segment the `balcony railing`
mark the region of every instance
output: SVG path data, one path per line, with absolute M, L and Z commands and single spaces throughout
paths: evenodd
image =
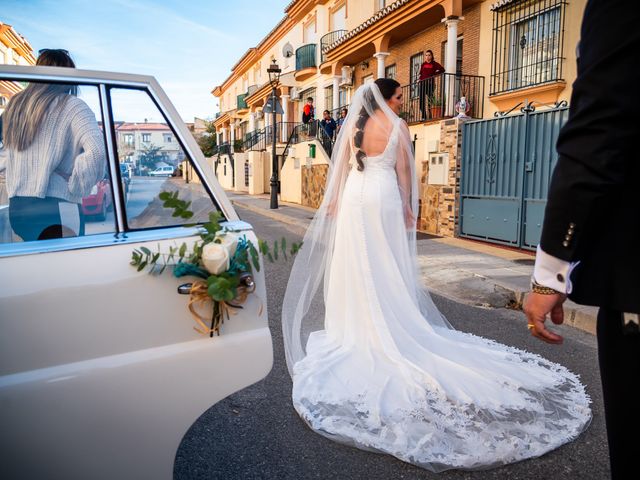
M 245 103 L 245 99 L 247 96 L 246 92 L 245 94 L 237 95 L 237 109 L 247 109 L 248 107 L 246 101 Z
M 453 117 L 459 114 L 458 106 L 462 97 L 465 97 L 467 108 L 466 115 L 472 118 L 482 118 L 484 103 L 484 77 L 478 76 L 450 74 L 444 73 L 425 80 L 419 81 L 402 87 L 403 93 L 403 103 L 400 115 L 410 124 Z
M 316 67 L 316 44 L 308 44 L 300 47 L 296 50 L 296 69 L 297 71 L 312 67 Z
M 321 63 L 325 63 L 324 62 L 326 58 L 325 48 L 332 44 L 343 36 L 349 31 L 346 30 L 336 30 L 325 35 L 321 38 L 320 43 L 321 59 Z

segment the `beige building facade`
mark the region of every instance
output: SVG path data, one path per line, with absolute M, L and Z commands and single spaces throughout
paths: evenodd
M 0 22 L 0 64 L 15 65 L 35 65 L 36 59 L 34 55 L 33 49 L 27 40 L 14 29 L 11 25 Z M 13 82 L 0 81 L 0 114 L 3 112 L 10 98 L 23 88 L 17 83 Z
M 262 112 L 272 92 L 266 70 L 274 59 L 282 71 L 276 94 L 282 103 L 284 113 L 277 115 L 278 128 L 277 151 L 280 156 L 295 154 L 299 165 L 310 170 L 317 160 L 308 161 L 307 149 L 288 147 L 295 128 L 301 121 L 303 107 L 307 97 L 313 97 L 317 119 L 325 108 L 337 115 L 338 108 L 348 105 L 352 94 L 362 84 L 380 77 L 394 77 L 402 86 L 405 102 L 401 115 L 407 120 L 415 146 L 417 171 L 421 180 L 420 229 L 441 235 L 456 235 L 457 205 L 459 190 L 462 124 L 470 119 L 489 119 L 501 114 L 516 114 L 527 102 L 539 109 L 553 108 L 562 102 L 569 102 L 576 73 L 576 50 L 585 0 L 500 0 L 495 2 L 478 0 L 295 0 L 285 8 L 285 16 L 257 46 L 250 48 L 232 68 L 231 75 L 211 92 L 220 99 L 220 113 L 215 122 L 219 141 L 245 152 L 245 162 L 261 161 L 261 174 L 271 169 L 269 138 L 271 114 Z M 318 185 L 316 181 L 295 171 L 287 158 L 279 158 L 282 195 L 300 203 L 308 196 L 303 185 Z M 425 50 L 432 50 L 436 61 L 444 66 L 446 72 L 434 81 L 436 92 L 426 106 L 420 98 L 419 73 Z M 263 192 L 268 191 L 268 182 L 262 181 Z

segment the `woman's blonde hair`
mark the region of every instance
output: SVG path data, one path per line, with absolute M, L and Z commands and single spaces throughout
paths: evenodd
M 26 150 L 31 145 L 42 125 L 51 107 L 58 100 L 57 104 L 61 109 L 71 95 L 77 95 L 77 87 L 73 85 L 40 83 L 31 82 L 23 91 L 15 95 L 9 103 L 3 115 L 3 132 L 2 136 L 4 147 L 20 151 Z M 36 62 L 36 66 L 53 66 L 75 68 L 75 64 L 66 50 L 52 49 L 42 49 Z

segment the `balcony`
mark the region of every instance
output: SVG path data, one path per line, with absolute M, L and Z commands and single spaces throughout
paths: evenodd
M 348 32 L 347 30 L 337 30 L 327 34 L 322 37 L 320 41 L 321 59 L 321 63 L 325 63 L 326 57 L 325 48 L 332 44 Z
M 316 59 L 316 44 L 308 44 L 301 47 L 296 50 L 296 66 L 295 79 L 299 81 L 304 80 L 315 74 L 317 70 Z
M 484 77 L 479 76 L 450 74 L 444 73 L 434 77 L 403 86 L 403 103 L 400 115 L 410 124 L 421 123 L 455 117 L 459 113 L 456 106 L 463 96 L 467 104 L 466 116 L 479 119 L 483 118 L 484 99 Z
M 245 100 L 248 94 L 246 93 L 237 96 L 237 113 L 245 113 L 246 110 L 248 110 L 248 106 Z

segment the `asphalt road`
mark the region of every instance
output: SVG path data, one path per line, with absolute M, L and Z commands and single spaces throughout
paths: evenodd
M 593 401 L 594 418 L 589 428 L 575 441 L 541 457 L 491 470 L 471 472 L 453 470 L 435 474 L 400 461 L 391 456 L 363 451 L 335 443 L 311 431 L 295 412 L 290 402 L 291 382 L 284 360 L 280 320 L 280 307 L 292 263 L 267 264 L 268 311 L 274 345 L 274 368 L 264 380 L 233 395 L 215 405 L 198 419 L 184 437 L 176 456 L 174 478 L 182 480 L 190 479 L 354 479 L 436 479 L 443 480 L 476 479 L 582 479 L 610 479 L 595 337 L 570 327 L 560 329 L 566 340 L 561 347 L 543 344 L 529 336 L 525 327 L 526 321 L 521 311 L 480 309 L 434 295 L 434 301 L 456 328 L 494 339 L 505 344 L 529 350 L 562 364 L 580 375 Z M 241 217 L 251 223 L 259 237 L 270 240 L 284 236 L 291 240 L 300 240 L 297 229 L 239 208 Z

